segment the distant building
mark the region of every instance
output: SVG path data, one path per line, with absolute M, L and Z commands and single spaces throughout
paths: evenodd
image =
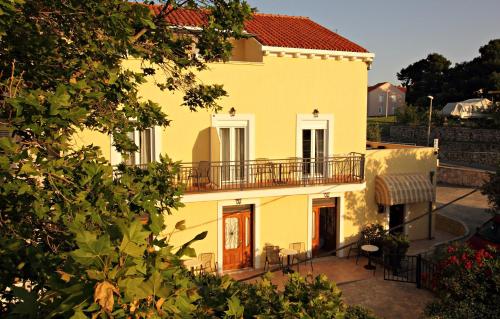
M 404 106 L 405 100 L 406 88 L 399 86 L 395 86 L 388 82 L 382 82 L 372 86 L 368 87 L 368 97 L 367 110 L 368 116 L 389 116 L 394 115 L 397 108 Z

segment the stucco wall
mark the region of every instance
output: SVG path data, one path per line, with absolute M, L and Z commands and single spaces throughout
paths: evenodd
M 366 197 L 366 208 L 368 212 L 377 212 L 377 204 L 375 200 L 375 179 L 377 175 L 390 174 L 417 173 L 429 174 L 429 172 L 437 172 L 437 161 L 433 148 L 422 148 L 417 148 L 390 149 L 374 150 L 368 150 L 366 154 L 366 167 L 365 174 L 367 187 L 365 193 Z M 423 218 L 408 226 L 408 235 L 410 239 L 422 239 L 427 237 L 428 233 L 428 229 L 427 218 Z M 416 203 L 407 206 L 407 214 L 406 219 L 408 220 L 421 215 L 428 211 L 428 203 Z M 383 213 L 381 218 L 387 226 L 388 218 L 387 213 Z
M 262 256 L 263 247 L 268 244 L 287 248 L 291 242 L 307 242 L 308 230 L 308 199 L 306 195 L 290 196 L 270 197 L 250 199 L 245 199 L 242 203 L 254 205 L 255 236 L 257 259 L 254 264 L 259 267 L 264 267 L 265 256 Z M 217 260 L 222 258 L 218 245 L 218 225 L 222 226 L 222 221 L 219 217 L 221 207 L 235 205 L 234 199 L 230 201 L 214 201 L 190 203 L 172 215 L 166 216 L 166 227 L 171 230 L 178 221 L 185 220 L 187 229 L 180 231 L 175 231 L 170 238 L 170 244 L 177 247 L 188 241 L 201 232 L 208 231 L 206 239 L 196 242 L 191 246 L 199 253 L 213 252 Z
M 323 60 L 319 58 L 264 57 L 264 63 L 246 63 L 236 62 L 209 64 L 209 70 L 200 73 L 200 78 L 205 84 L 214 83 L 224 84 L 229 96 L 220 100 L 224 108 L 221 113 L 226 114 L 232 106 L 236 109 L 237 114 L 255 114 L 255 158 L 284 158 L 296 156 L 296 114 L 311 114 L 315 108 L 322 114 L 333 114 L 333 153 L 363 152 L 365 147 L 366 123 L 366 100 L 367 66 L 363 61 L 337 61 L 333 59 Z M 210 139 L 211 113 L 205 110 L 194 112 L 182 106 L 182 94 L 160 91 L 154 84 L 152 80 L 140 87 L 140 95 L 159 103 L 172 121 L 171 126 L 163 130 L 161 152 L 166 153 L 174 159 L 189 162 L 209 159 L 210 149 Z M 110 157 L 109 151 L 110 138 L 104 136 L 92 136 L 92 142 L 102 147 L 106 157 Z M 125 66 L 133 69 L 138 67 L 138 61 L 126 61 Z

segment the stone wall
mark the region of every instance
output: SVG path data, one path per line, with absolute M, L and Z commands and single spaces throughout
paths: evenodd
M 460 167 L 446 166 L 439 166 L 437 172 L 437 182 L 440 183 L 461 186 L 474 187 L 478 187 L 482 186 L 485 182 L 489 180 L 491 172 L 476 169 Z
M 476 129 L 461 127 L 436 127 L 431 129 L 431 141 L 436 138 L 439 139 L 439 144 L 440 160 L 447 162 L 461 163 L 461 164 L 491 168 L 496 167 L 500 161 L 500 130 L 486 129 Z M 389 140 L 394 142 L 409 143 L 413 143 L 419 145 L 425 145 L 427 142 L 427 127 L 421 126 L 416 127 L 408 126 L 394 125 L 390 127 L 390 135 Z

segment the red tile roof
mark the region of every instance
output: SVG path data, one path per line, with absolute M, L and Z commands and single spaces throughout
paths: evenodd
M 368 52 L 366 49 L 318 24 L 306 17 L 269 14 L 255 13 L 252 19 L 245 23 L 245 30 L 254 36 L 262 45 L 280 47 L 337 51 L 358 52 Z M 198 10 L 182 9 L 178 9 L 168 14 L 166 18 L 169 23 L 179 26 L 187 26 L 198 27 L 204 24 L 206 20 L 206 16 L 204 12 Z M 160 11 L 160 6 L 151 6 L 156 14 Z
M 391 84 L 388 82 L 381 82 L 376 84 L 372 86 L 369 86 L 368 88 L 368 92 L 370 92 L 378 88 L 383 85 L 387 84 L 388 83 L 392 86 L 398 89 L 402 92 L 406 94 L 407 90 L 407 88 L 400 86 L 395 86 Z
M 369 86 L 368 88 L 368 92 L 370 92 L 387 83 L 389 82 L 381 82 L 376 84 L 372 86 Z

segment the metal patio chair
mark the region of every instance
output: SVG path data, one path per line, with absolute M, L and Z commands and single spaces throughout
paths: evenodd
M 198 257 L 198 258 L 201 263 L 201 269 L 203 273 L 216 273 L 217 271 L 217 262 L 214 261 L 214 253 L 201 253 Z
M 188 177 L 188 178 L 193 179 L 196 184 L 196 186 L 199 190 L 202 186 L 205 187 L 213 187 L 215 184 L 212 183 L 210 175 L 210 171 L 211 165 L 209 161 L 200 161 L 197 167 L 193 167 Z
M 268 271 L 269 270 L 271 265 L 278 265 L 279 269 L 283 269 L 283 262 L 282 258 L 280 254 L 280 250 L 278 246 L 267 245 L 264 247 L 264 251 L 266 258 L 265 262 L 264 271 Z
M 366 240 L 360 234 L 360 238 L 354 244 L 349 247 L 348 255 L 347 258 L 349 259 L 351 255 L 351 253 L 355 253 L 356 255 L 356 263 L 357 265 L 359 261 L 359 257 L 364 254 L 361 248 L 362 245 L 367 244 Z
M 311 273 L 313 270 L 313 266 L 311 253 L 307 252 L 305 248 L 305 243 L 303 242 L 297 242 L 295 243 L 291 243 L 288 248 L 296 250 L 300 253 L 293 255 L 292 260 L 292 265 L 294 260 L 297 261 L 297 271 L 301 270 L 300 269 L 300 263 L 302 262 L 306 264 L 309 260 L 311 268 Z

